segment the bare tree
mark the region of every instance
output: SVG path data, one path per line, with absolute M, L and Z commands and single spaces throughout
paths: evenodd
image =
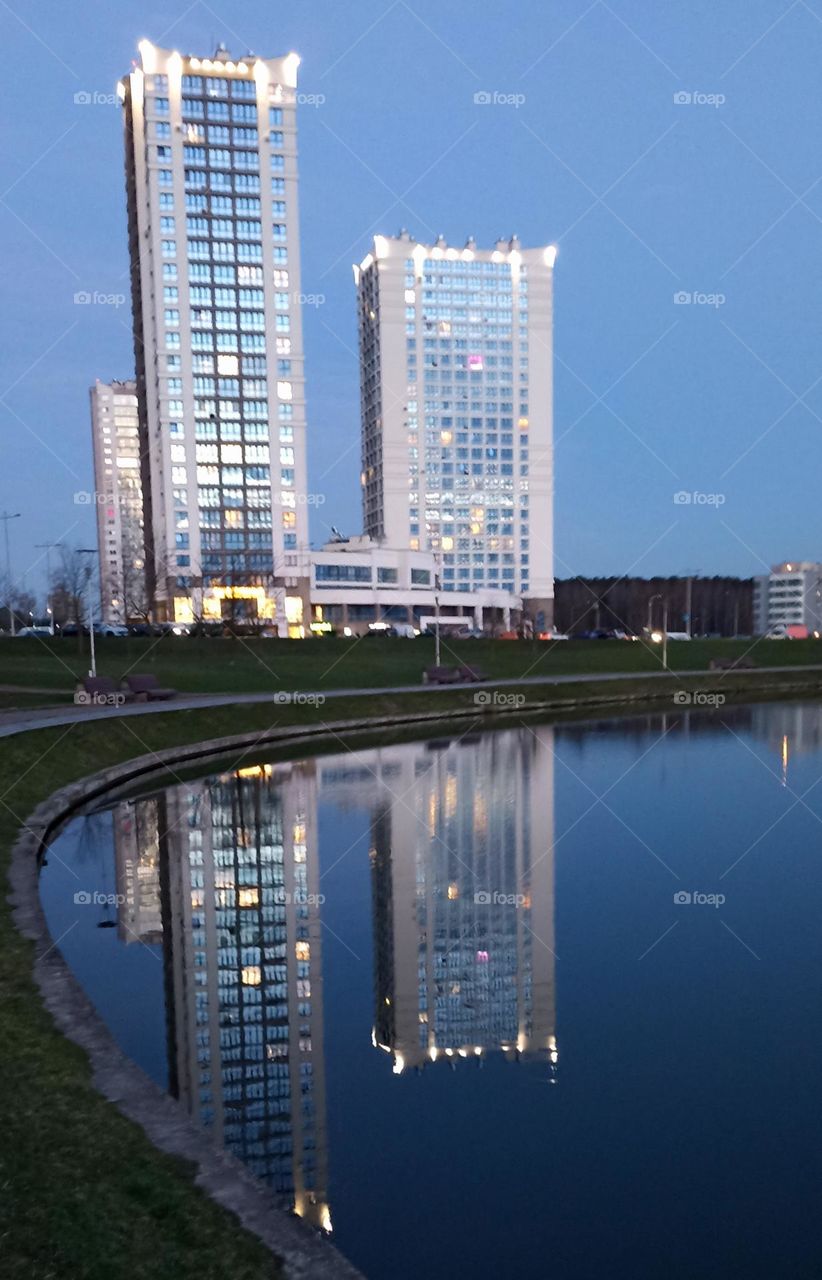
M 86 611 L 85 602 L 90 580 L 93 572 L 93 566 L 88 556 L 84 555 L 78 547 L 61 547 L 60 562 L 52 577 L 51 592 L 55 620 L 61 623 L 76 622 L 78 630 L 78 654 L 83 651 L 83 627 L 86 620 Z

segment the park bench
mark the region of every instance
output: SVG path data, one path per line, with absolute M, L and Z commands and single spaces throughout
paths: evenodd
M 426 669 L 423 674 L 423 682 L 431 684 L 455 684 L 461 682 L 461 678 L 459 668 L 451 666 L 433 666 Z
M 81 679 L 76 685 L 74 697 L 75 703 L 79 705 L 87 705 L 109 703 L 116 705 L 125 700 L 128 696 L 125 692 L 120 690 L 112 677 L 104 676 L 89 676 Z
M 176 696 L 177 691 L 172 688 L 162 688 L 159 684 L 156 676 L 152 674 L 144 674 L 140 675 L 129 675 L 124 678 L 122 689 L 132 696 L 134 700 L 139 702 L 167 700 Z
M 447 685 L 453 684 L 481 682 L 487 678 L 482 672 L 475 668 L 465 666 L 435 666 L 427 668 L 422 676 L 425 683 Z

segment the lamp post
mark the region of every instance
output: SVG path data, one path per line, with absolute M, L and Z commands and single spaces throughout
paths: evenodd
M 649 598 L 648 605 L 648 613 L 647 630 L 650 637 L 653 628 L 652 624 L 653 604 L 655 600 L 663 598 L 661 593 L 656 593 Z
M 12 598 L 12 581 L 8 524 L 11 519 L 20 518 L 20 513 L 9 513 L 3 512 L 0 516 L 4 523 L 5 537 L 6 576 L 7 580 L 8 600 L 8 605 L 10 620 L 11 636 L 14 637 L 16 633 L 15 628 L 15 619 Z
M 96 677 L 96 660 L 94 630 L 92 581 L 93 571 L 90 564 L 87 571 L 88 615 L 90 646 L 90 664 L 89 677 Z M 86 555 L 97 555 L 97 549 L 79 548 L 77 554 Z
M 663 668 L 667 670 L 668 666 L 668 605 L 666 600 L 663 607 Z
M 47 562 L 47 584 L 46 607 L 49 618 L 50 634 L 54 636 L 54 618 L 53 609 L 51 606 L 51 582 L 50 553 L 51 549 L 56 549 L 62 547 L 63 543 L 57 542 L 58 543 L 35 544 L 37 549 L 45 549 Z

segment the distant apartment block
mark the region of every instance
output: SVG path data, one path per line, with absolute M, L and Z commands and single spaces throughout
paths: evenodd
M 773 565 L 769 574 L 757 576 L 754 581 L 754 628 L 757 635 L 783 631 L 790 626 L 806 626 L 810 632 L 822 632 L 822 563 L 799 561 Z
M 298 634 L 307 605 L 306 423 L 300 293 L 296 121 L 297 54 L 267 60 L 250 55 L 234 60 L 222 45 L 210 59 L 188 56 L 141 41 L 140 62 L 122 81 L 135 352 L 142 447 L 148 578 L 157 618 L 182 622 L 225 617 L 270 620 L 283 633 Z
M 144 613 L 146 608 L 145 557 L 138 409 L 135 381 L 102 382 L 98 380 L 90 390 L 91 416 L 102 617 L 107 621 L 120 623 Z
M 432 552 L 439 560 L 442 592 L 497 590 L 519 600 L 539 631 L 551 626 L 553 614 L 553 542 L 552 283 L 555 248 L 523 249 L 516 237 L 483 251 L 471 240 L 459 250 L 442 240 L 422 245 L 404 231 L 397 238 L 375 236 L 371 252 L 353 269 L 358 292 L 362 427 L 362 489 L 365 534 L 389 547 Z

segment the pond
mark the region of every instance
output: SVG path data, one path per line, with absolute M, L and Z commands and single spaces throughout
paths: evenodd
M 77 815 L 52 844 L 40 883 L 51 935 L 121 1047 L 306 1221 L 325 1233 L 372 1280 L 527 1277 L 569 1280 L 608 1278 L 817 1276 L 822 1153 L 819 1131 L 822 968 L 822 705 L 785 703 L 554 726 L 533 724 L 279 763 L 248 758 L 192 781 L 164 775 L 149 789 Z

